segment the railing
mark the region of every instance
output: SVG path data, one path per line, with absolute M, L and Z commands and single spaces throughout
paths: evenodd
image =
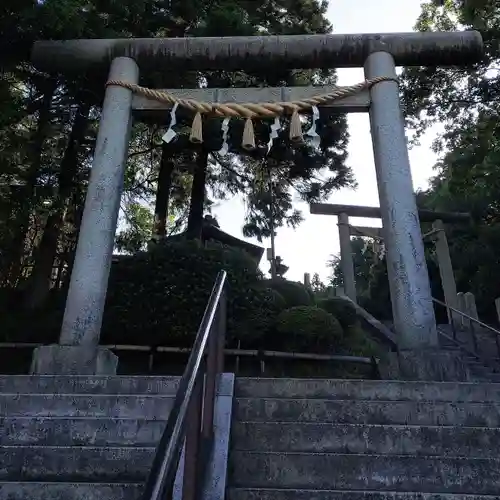
M 339 295 L 338 297 L 349 303 L 354 309 L 358 317 L 364 321 L 370 328 L 378 339 L 382 342 L 390 346 L 391 350 L 397 352 L 398 348 L 397 339 L 396 335 L 389 328 L 383 324 L 364 309 L 345 295 Z
M 225 293 L 226 271 L 221 271 L 218 275 L 205 310 L 198 332 L 175 398 L 164 432 L 157 448 L 155 456 L 142 498 L 144 500 L 163 500 L 171 497 L 183 445 L 185 440 L 184 468 L 182 494 L 183 500 L 196 500 L 204 484 L 205 474 L 212 450 L 214 431 L 214 412 L 217 376 L 223 371 L 226 322 L 226 298 Z
M 260 365 L 260 375 L 266 375 L 265 362 L 267 358 L 326 362 L 331 362 L 341 364 L 362 365 L 370 367 L 372 379 L 380 379 L 379 359 L 375 357 L 370 357 L 346 355 L 336 355 L 296 352 L 288 352 L 269 350 L 230 348 L 225 348 L 223 353 L 226 360 L 230 357 L 236 358 L 234 369 L 235 376 L 239 374 L 239 358 L 256 358 Z M 128 352 L 143 353 L 148 355 L 148 367 L 147 374 L 159 373 L 154 370 L 155 360 L 155 355 L 164 354 L 188 354 L 192 353 L 192 348 L 186 348 L 163 346 L 129 345 L 124 344 L 107 344 L 101 346 L 115 352 Z M 32 351 L 36 348 L 47 344 L 39 342 L 0 342 L 0 354 L 2 349 L 16 349 Z M 25 373 L 28 368 L 29 364 L 25 367 L 22 362 L 9 354 L 9 359 L 13 361 L 16 367 L 15 373 Z M 3 358 L 0 357 L 0 366 L 4 367 Z M 25 358 L 30 363 L 30 357 Z M 11 374 L 9 371 L 5 372 L 0 373 Z
M 451 340 L 458 346 L 481 361 L 486 362 L 485 356 L 481 356 L 478 340 L 478 334 L 481 328 L 491 333 L 495 341 L 498 359 L 500 360 L 500 331 L 485 323 L 437 299 L 433 298 L 434 303 L 446 309 L 447 316 L 450 320 L 450 325 L 452 333 L 451 337 L 440 327 L 440 334 Z M 467 346 L 459 336 L 466 332 L 473 348 L 468 350 Z M 459 321 L 461 325 L 457 324 Z M 493 357 L 487 356 L 491 359 Z M 460 319 L 457 321 L 458 316 Z

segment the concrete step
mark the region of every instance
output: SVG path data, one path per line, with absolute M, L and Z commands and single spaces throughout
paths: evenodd
M 162 435 L 166 422 L 165 420 L 121 419 L 100 418 L 96 419 L 88 418 L 58 418 L 48 417 L 44 418 L 22 417 L 0 419 L 0 445 L 9 446 L 21 445 L 54 446 L 156 446 Z
M 264 453 L 233 451 L 230 456 L 230 484 L 234 487 L 259 488 L 320 489 L 355 490 L 408 491 L 418 491 L 430 493 L 462 493 L 500 495 L 500 459 L 425 457 L 395 455 L 391 456 L 317 453 L 313 454 L 295 453 Z
M 150 470 L 155 451 L 154 447 L 38 447 L 31 446 L 25 447 L 13 447 L 1 446 L 0 451 L 0 481 L 45 481 L 52 482 L 57 481 L 80 482 L 144 482 Z
M 370 491 L 349 491 L 327 490 L 285 489 L 260 489 L 238 488 L 228 488 L 226 496 L 226 500 L 499 500 L 497 495 L 456 494 L 434 493 L 406 492 Z
M 500 402 L 500 384 L 448 383 L 418 382 L 355 380 L 307 379 L 277 379 L 237 378 L 235 386 L 235 397 L 249 397 L 327 399 L 338 399 L 342 400 L 355 399 L 359 400 L 410 401 L 495 402 Z
M 25 500 L 29 499 L 36 500 L 139 500 L 143 488 L 142 483 L 78 483 L 50 482 L 0 482 L 0 500 Z
M 120 376 L 55 376 L 45 375 L 41 376 L 3 375 L 0 379 L 0 393 L 43 394 L 119 394 L 142 394 L 175 395 L 180 378 L 176 377 Z
M 484 381 L 493 382 L 497 383 L 500 382 L 500 374 L 490 373 L 486 372 L 483 372 L 479 373 L 471 374 L 471 377 L 482 377 Z
M 232 449 L 240 451 L 256 451 L 330 453 L 381 454 L 440 456 L 454 456 L 486 458 L 497 458 L 500 447 L 500 428 L 462 427 L 430 427 L 393 425 L 389 426 L 316 423 L 286 423 L 282 422 L 272 423 L 234 422 L 231 431 Z
M 457 426 L 482 427 L 500 427 L 500 403 L 457 403 L 435 402 L 391 401 L 369 401 L 310 399 L 274 399 L 270 398 L 254 399 L 247 399 L 241 398 L 234 401 L 233 419 L 241 421 L 270 422 L 319 422 L 339 424 L 383 424 Z
M 167 419 L 175 397 L 152 395 L 148 396 L 118 395 L 97 394 L 93 395 L 63 394 L 0 394 L 0 416 L 16 417 L 22 416 L 90 417 L 127 418 L 160 419 Z

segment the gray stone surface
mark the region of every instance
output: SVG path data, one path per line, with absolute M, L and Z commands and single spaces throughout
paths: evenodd
M 83 376 L 45 375 L 41 376 L 31 375 L 0 375 L 0 393 L 45 394 L 63 393 L 72 394 L 86 394 L 155 395 L 174 396 L 178 388 L 180 377 L 172 376 Z M 221 383 L 217 388 L 217 395 L 231 395 L 233 389 L 227 378 L 223 378 Z
M 0 393 L 20 393 L 27 394 L 31 393 L 42 394 L 67 393 L 80 394 L 148 394 L 175 395 L 177 390 L 180 378 L 176 377 L 111 376 L 79 376 L 49 375 L 38 376 L 34 375 L 0 375 Z
M 46 481 L 133 482 L 144 482 L 150 469 L 156 447 L 79 447 L 75 446 L 65 447 L 23 447 L 19 446 L 13 447 L 1 446 L 0 451 L 0 480 Z
M 433 426 L 375 425 L 313 423 L 279 422 L 235 422 L 232 431 L 232 445 L 234 450 L 251 451 L 257 449 L 261 451 L 277 451 L 288 452 L 376 454 L 385 455 L 395 454 L 402 455 L 497 458 L 500 447 L 500 428 Z
M 246 421 L 313 422 L 373 424 L 446 425 L 489 427 L 495 427 L 500 426 L 500 404 L 488 403 L 451 403 L 447 402 L 371 401 L 314 399 L 309 400 L 291 399 L 240 399 L 235 402 L 234 415 L 237 420 Z
M 232 386 L 232 391 L 228 394 L 218 395 L 216 399 L 216 405 L 214 417 L 214 445 L 212 455 L 212 459 L 207 472 L 207 478 L 202 500 L 224 500 L 227 483 L 227 475 L 228 467 L 231 430 L 234 387 L 234 382 L 235 378 L 234 374 L 224 373 L 220 381 L 228 390 Z
M 469 381 L 469 372 L 467 367 L 463 360 L 461 352 L 457 350 L 434 349 L 408 350 L 401 350 L 397 353 L 390 353 L 391 356 L 397 356 L 399 365 L 399 379 L 404 380 L 431 381 Z
M 11 482 L 0 482 L 0 500 L 83 500 L 138 500 L 143 489 L 142 483 L 137 484 L 131 483 L 69 483 L 65 482 L 61 483 L 53 482 L 22 482 L 15 481 Z
M 347 400 L 351 399 L 366 400 L 399 401 L 488 402 L 500 402 L 500 384 L 448 383 L 392 381 L 307 379 L 294 379 L 236 378 L 235 397 L 301 398 L 314 399 L 332 399 Z
M 240 397 L 232 404 L 230 395 L 231 377 L 225 377 L 217 400 L 215 460 L 209 474 L 205 500 L 222 500 L 227 480 L 224 465 L 229 444 L 227 425 L 232 417 L 228 500 L 425 500 L 491 500 L 500 498 L 500 400 L 500 384 L 395 382 L 377 381 L 238 379 L 235 385 Z M 17 377 L 11 379 L 0 377 L 0 390 L 7 389 L 0 397 L 0 500 L 138 500 L 172 401 L 177 379 L 149 377 Z M 67 394 L 53 394 L 59 385 Z M 434 497 L 410 492 L 435 492 Z
M 42 395 L 26 394 L 5 394 L 0 394 L 0 416 L 28 416 L 39 417 L 43 416 L 66 417 L 100 417 L 125 418 L 166 419 L 175 399 L 171 396 L 95 395 L 47 394 Z
M 0 418 L 0 445 L 9 446 L 19 445 L 56 446 L 139 446 L 152 447 L 156 446 L 162 435 L 168 415 L 162 420 L 120 419 L 85 417 L 70 418 L 36 417 L 10 417 Z
M 226 497 L 227 500 L 498 500 L 498 495 L 478 495 L 435 493 L 399 492 L 375 491 L 346 491 L 324 490 L 298 489 L 261 489 L 239 488 L 229 488 Z
M 139 500 L 145 479 L 150 470 L 157 444 L 164 429 L 178 383 L 178 377 L 108 377 L 30 376 L 26 377 L 0 377 L 0 500 L 34 499 L 45 500 Z M 222 500 L 225 491 L 234 381 L 234 374 L 223 374 L 216 391 L 215 428 L 215 444 L 212 463 L 207 472 L 206 487 L 202 500 Z M 178 469 L 172 500 L 182 500 L 182 470 Z M 68 392 L 57 394 L 58 389 Z
M 38 347 L 34 350 L 33 355 L 31 369 L 31 373 L 37 375 L 54 374 L 77 375 L 115 375 L 118 363 L 118 357 L 110 350 L 99 346 L 95 347 L 90 345 L 64 345 L 55 344 Z
M 237 384 L 237 398 L 234 405 L 228 500 L 472 500 L 500 498 L 500 421 L 499 386 L 494 384 L 376 381 L 238 379 Z
M 487 494 L 498 494 L 500 481 L 500 459 L 428 457 L 343 454 L 307 453 L 266 453 L 234 451 L 231 461 L 232 486 L 288 488 L 301 488 L 353 490 L 376 489 L 387 490 Z

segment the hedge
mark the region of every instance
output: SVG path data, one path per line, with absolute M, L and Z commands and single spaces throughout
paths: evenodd
M 337 318 L 344 329 L 347 329 L 357 324 L 358 320 L 355 308 L 348 302 L 344 299 L 337 297 L 319 299 L 317 302 L 318 307 L 328 312 Z
M 323 353 L 332 353 L 336 351 L 342 340 L 343 334 L 342 327 L 335 317 L 323 310 L 313 306 L 298 306 L 286 310 L 280 313 L 277 318 L 276 325 L 277 338 L 275 340 L 281 347 L 289 351 Z
M 227 323 L 229 341 L 244 337 L 256 338 L 264 334 L 280 309 L 275 293 L 262 286 L 262 276 L 255 262 L 245 252 L 215 243 L 201 244 L 195 240 L 171 242 L 159 245 L 150 251 L 120 258 L 111 269 L 104 319 L 102 341 L 106 343 L 122 343 L 191 346 L 219 270 L 225 270 L 228 275 L 227 290 L 228 294 Z
M 300 306 L 310 306 L 314 305 L 314 299 L 307 289 L 302 283 L 298 282 L 289 281 L 282 278 L 277 278 L 273 280 L 266 280 L 262 283 L 267 287 L 271 288 L 280 294 L 285 301 L 287 308 L 290 308 Z

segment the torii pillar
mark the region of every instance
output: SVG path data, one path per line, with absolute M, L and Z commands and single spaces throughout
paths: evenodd
M 342 35 L 337 34 L 239 37 L 123 39 L 104 39 L 35 42 L 31 61 L 40 71 L 78 75 L 84 72 L 104 84 L 107 78 L 134 83 L 138 80 L 138 66 L 143 72 L 163 66 L 166 71 L 255 71 L 269 68 L 300 69 L 364 67 L 367 78 L 382 76 L 395 81 L 381 81 L 352 99 L 347 98 L 331 104 L 347 111 L 370 111 L 377 172 L 384 224 L 389 229 L 388 239 L 392 248 L 390 262 L 397 279 L 398 308 L 406 317 L 402 321 L 405 343 L 410 346 L 433 346 L 436 342 L 434 319 L 417 220 L 395 70 L 395 66 L 462 65 L 479 61 L 483 50 L 481 34 L 474 31 L 461 32 Z M 108 86 L 106 93 L 88 190 L 59 344 L 40 348 L 34 354 L 33 373 L 109 373 L 116 369 L 116 361 L 111 354 L 98 346 L 119 207 L 132 111 L 157 114 L 159 120 L 164 121 L 167 104 L 132 98 L 130 91 L 118 86 Z M 215 89 L 177 89 L 180 97 L 216 102 L 234 102 L 238 103 L 299 100 L 326 91 L 315 86 L 304 92 L 288 88 L 274 89 L 229 89 L 218 90 L 216 99 L 206 96 Z

